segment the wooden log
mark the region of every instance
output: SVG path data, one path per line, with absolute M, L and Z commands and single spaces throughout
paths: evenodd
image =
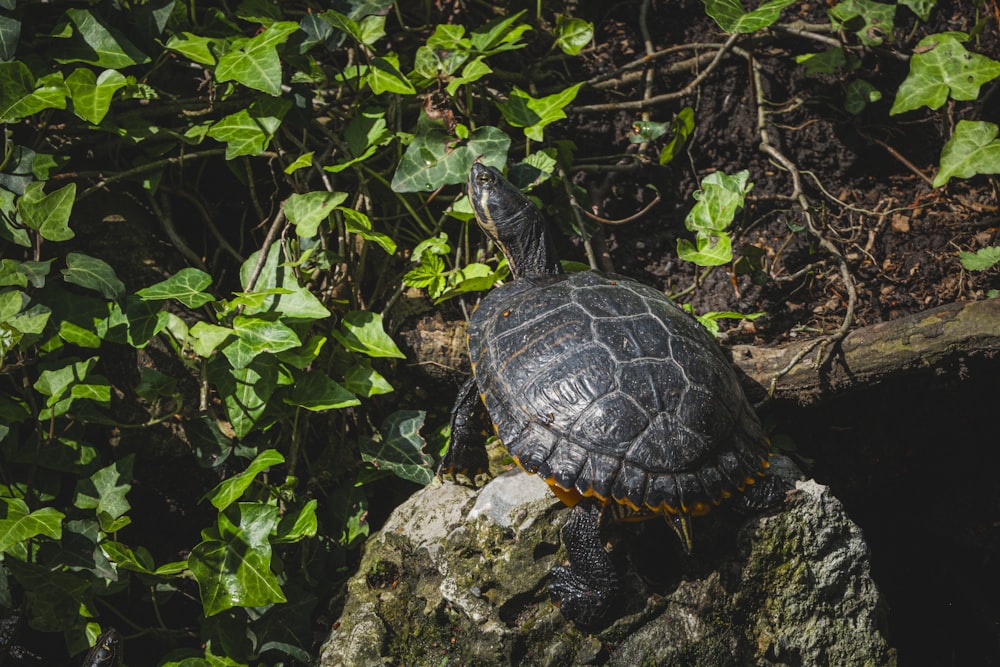
M 825 368 L 817 368 L 817 361 L 825 351 L 821 345 L 807 354 L 790 371 L 778 379 L 773 398 L 809 405 L 856 387 L 870 387 L 891 378 L 952 368 L 957 362 L 974 358 L 994 358 L 1000 355 L 1000 297 L 974 302 L 957 302 L 905 317 L 852 330 L 843 340 Z M 763 399 L 773 378 L 813 341 L 805 340 L 778 347 L 732 346 L 733 361 L 753 381 L 745 383 L 749 395 L 755 402 Z M 1000 364 L 997 364 L 997 381 L 1000 388 Z

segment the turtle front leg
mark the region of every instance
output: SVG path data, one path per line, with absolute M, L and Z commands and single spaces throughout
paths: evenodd
M 489 417 L 479 395 L 475 377 L 471 375 L 460 389 L 451 413 L 451 427 L 449 447 L 438 467 L 437 475 L 464 475 L 474 482 L 475 476 L 488 470 L 488 458 L 485 446 L 486 430 L 489 424 Z
M 619 579 L 600 537 L 601 506 L 593 500 L 584 499 L 572 508 L 570 516 L 561 532 L 562 541 L 567 551 L 569 564 L 553 568 L 551 581 L 548 587 L 550 594 L 566 619 L 585 627 L 592 627 L 601 623 L 619 591 Z

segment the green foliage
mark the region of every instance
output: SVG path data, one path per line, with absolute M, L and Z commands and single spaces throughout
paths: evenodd
M 980 121 L 960 120 L 956 126 L 954 134 L 942 149 L 939 171 L 933 182 L 934 187 L 944 186 L 952 177 L 969 178 L 978 174 L 1000 174 L 1000 139 L 997 139 L 998 128 L 996 124 Z
M 701 188 L 693 194 L 696 203 L 685 219 L 685 225 L 689 231 L 695 232 L 695 244 L 686 239 L 679 239 L 677 246 L 678 256 L 685 261 L 690 261 L 702 266 L 715 266 L 729 263 L 732 259 L 732 239 L 727 231 L 737 212 L 742 208 L 746 195 L 754 185 L 748 181 L 749 172 L 745 170 L 731 176 L 720 172 L 715 172 L 702 179 Z
M 367 531 L 367 496 L 395 486 L 430 482 L 434 465 L 424 435 L 426 411 L 399 405 L 388 375 L 405 356 L 388 331 L 401 279 L 438 299 L 488 288 L 508 275 L 504 264 L 455 260 L 455 248 L 467 247 L 468 202 L 420 196 L 463 183 L 474 160 L 503 168 L 513 142 L 542 141 L 582 88 L 575 80 L 536 95 L 492 75 L 503 58 L 534 62 L 518 53 L 534 41 L 553 56 L 577 55 L 593 41 L 594 25 L 571 16 L 552 16 L 541 30 L 516 12 L 473 28 L 444 23 L 408 33 L 391 22 L 389 0 L 353 0 L 313 14 L 279 3 L 188 3 L 154 0 L 142 3 L 0 7 L 0 122 L 8 124 L 0 176 L 0 354 L 0 450 L 4 473 L 0 507 L 0 607 L 21 604 L 32 629 L 61 633 L 71 654 L 93 644 L 109 617 L 155 618 L 156 628 L 131 628 L 178 638 L 189 662 L 235 664 L 309 662 L 318 587 L 332 591 Z M 138 481 L 149 490 L 171 471 L 154 457 L 170 446 L 186 451 L 185 466 L 211 470 L 211 484 L 186 474 L 184 490 L 159 489 L 189 512 L 195 535 L 150 543 L 138 536 L 159 533 L 135 498 Z M 163 230 L 168 259 L 116 237 L 119 204 L 136 199 L 152 230 Z M 538 182 L 554 172 L 554 150 L 530 154 L 523 164 Z M 441 96 L 445 108 L 464 110 L 463 123 L 429 103 Z M 201 614 L 185 609 L 185 599 L 195 599 Z
M 921 40 L 911 60 L 909 74 L 900 86 L 889 114 L 894 115 L 926 106 L 932 109 L 939 109 L 950 97 L 955 100 L 968 101 L 977 99 L 982 85 L 1000 76 L 1000 63 L 984 56 L 967 51 L 962 43 L 969 37 L 961 33 L 940 33 L 930 35 Z
M 973 271 L 987 270 L 1000 263 L 1000 246 L 989 246 L 979 250 L 975 253 L 963 252 L 959 252 L 959 258 L 963 267 L 968 270 Z
M 714 19 L 722 30 L 728 33 L 750 33 L 763 29 L 777 21 L 783 9 L 792 4 L 795 0 L 766 0 L 755 9 L 748 12 L 744 10 L 739 0 L 704 0 L 706 13 Z

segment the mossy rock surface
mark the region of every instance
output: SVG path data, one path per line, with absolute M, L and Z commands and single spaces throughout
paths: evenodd
M 868 550 L 861 533 L 827 489 L 813 482 L 800 482 L 780 508 L 748 519 L 721 510 L 696 523 L 695 556 L 684 558 L 668 528 L 658 522 L 607 528 L 613 559 L 623 576 L 624 593 L 613 622 L 595 635 L 566 622 L 546 594 L 549 570 L 564 560 L 558 532 L 568 513 L 539 478 L 512 471 L 496 478 L 480 490 L 435 481 L 398 508 L 381 531 L 369 539 L 359 572 L 351 580 L 343 612 L 320 657 L 322 667 L 413 666 L 575 665 L 680 666 L 841 664 L 878 666 L 895 664 L 895 656 L 884 635 L 884 609 L 870 575 Z

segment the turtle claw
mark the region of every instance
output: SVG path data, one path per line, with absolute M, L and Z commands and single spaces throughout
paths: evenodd
M 548 591 L 554 602 L 559 608 L 564 618 L 582 627 L 589 628 L 600 626 L 606 618 L 613 601 L 613 594 L 609 590 L 593 587 L 586 578 L 574 574 L 570 566 L 557 566 L 551 570 L 551 580 L 548 586 Z

